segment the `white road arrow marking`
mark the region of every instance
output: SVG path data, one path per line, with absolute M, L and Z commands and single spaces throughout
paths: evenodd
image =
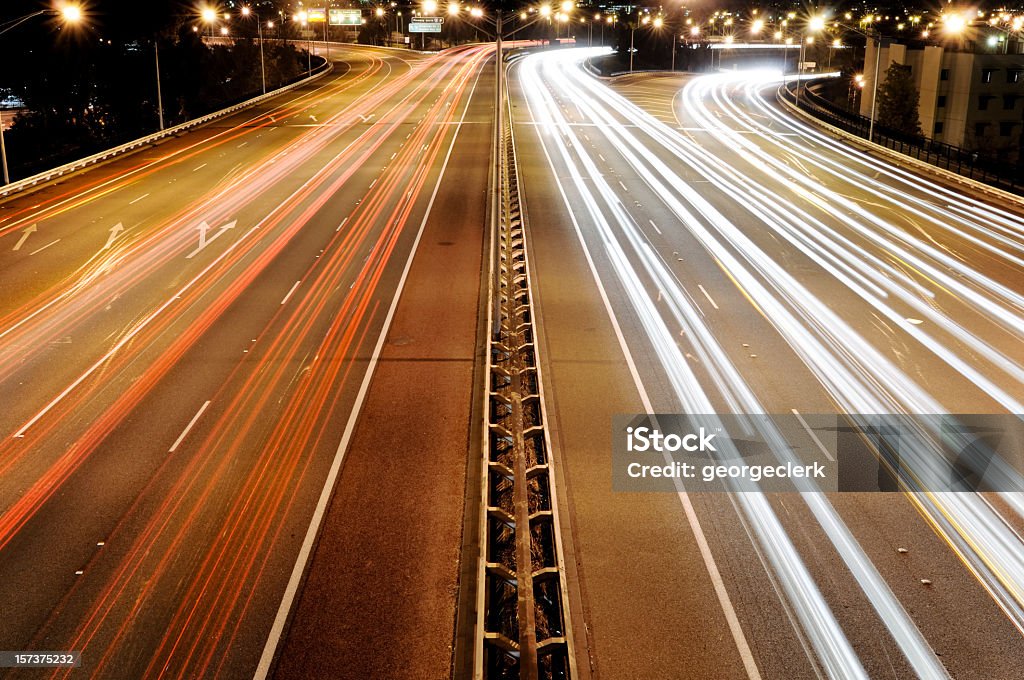
M 200 252 L 207 246 L 228 230 L 233 228 L 237 225 L 237 220 L 233 220 L 221 226 L 215 235 L 208 239 L 207 234 L 210 229 L 210 227 L 206 221 L 202 221 L 197 228 L 199 231 L 199 246 L 185 257 L 190 259 Z
M 110 234 L 106 243 L 103 248 L 104 250 L 110 248 L 116 239 L 120 232 L 124 230 L 123 223 L 119 222 L 113 227 L 109 230 Z
M 360 118 L 361 122 L 366 122 L 368 121 L 376 115 L 374 114 L 370 114 L 366 116 L 360 115 L 362 114 L 358 114 L 356 115 Z
M 22 236 L 13 248 L 12 250 L 16 251 L 20 250 L 23 245 L 28 238 L 31 234 L 37 231 L 37 224 L 34 224 L 29 227 L 25 229 Z

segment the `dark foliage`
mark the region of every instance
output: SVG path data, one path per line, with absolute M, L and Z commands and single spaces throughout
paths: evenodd
M 109 0 L 92 4 L 84 25 L 63 27 L 55 19 L 43 15 L 26 22 L 0 37 L 0 89 L 21 99 L 26 107 L 5 136 L 12 177 L 24 177 L 158 130 L 156 51 L 158 45 L 165 125 L 172 126 L 252 96 L 261 92 L 260 57 L 254 24 L 237 24 L 238 39 L 226 45 L 205 45 L 193 28 L 197 22 L 192 7 L 168 0 L 146 0 L 145 4 Z M 281 39 L 264 40 L 267 88 L 271 89 L 296 78 L 306 69 L 306 56 Z M 39 10 L 39 2 L 15 2 L 3 8 L 0 22 Z
M 885 79 L 878 85 L 878 122 L 898 132 L 913 136 L 921 136 L 919 117 L 919 94 L 914 84 L 910 66 L 894 63 L 885 71 Z

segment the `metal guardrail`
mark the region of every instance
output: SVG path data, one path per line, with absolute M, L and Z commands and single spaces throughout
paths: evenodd
M 491 292 L 499 304 L 489 309 L 495 330 L 489 338 L 480 518 L 481 548 L 477 579 L 477 617 L 473 675 L 476 680 L 569 680 L 577 676 L 571 631 L 550 444 L 535 340 L 525 232 L 525 216 L 520 203 L 514 139 L 511 123 L 496 126 L 495 160 L 501 201 L 491 265 L 495 271 Z
M 333 70 L 333 65 L 325 60 L 311 75 L 285 86 L 223 109 L 129 142 L 58 167 L 0 187 L 0 199 L 61 177 L 120 155 L 134 151 L 163 139 L 205 124 L 254 105 L 319 78 Z
M 816 118 L 847 133 L 879 145 L 903 155 L 971 180 L 975 180 L 1002 190 L 1024 195 L 1024 179 L 1019 172 L 1011 174 L 997 171 L 975 153 L 952 145 L 902 134 L 887 128 L 876 121 L 873 140 L 868 140 L 870 125 L 869 119 L 842 109 L 813 92 L 807 85 L 814 83 L 807 81 L 801 89 L 801 109 Z M 794 83 L 786 83 L 779 91 L 779 97 L 784 99 L 790 104 L 794 104 L 795 94 L 791 88 Z

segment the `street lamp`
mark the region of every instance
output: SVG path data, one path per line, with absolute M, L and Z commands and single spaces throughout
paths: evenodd
M 247 6 L 243 6 L 241 9 L 242 16 L 248 18 L 250 15 L 255 17 L 258 31 L 258 37 L 260 49 L 261 78 L 263 95 L 267 93 L 265 71 L 265 63 L 263 42 L 262 29 L 262 23 L 260 15 Z
M 806 31 L 801 37 L 801 41 L 799 55 L 799 61 L 797 71 L 797 78 L 795 104 L 799 109 L 800 101 L 800 92 L 802 87 L 801 80 L 804 68 L 805 50 L 806 45 L 814 44 L 814 35 L 806 35 Z M 818 15 L 810 18 L 807 23 L 806 30 L 815 33 L 823 31 L 826 24 L 824 17 Z
M 869 117 L 869 131 L 868 140 L 873 142 L 873 133 L 875 121 L 879 77 L 880 73 L 880 55 L 884 42 L 879 31 L 874 30 L 874 37 L 868 32 L 846 24 L 835 22 L 835 25 L 855 32 L 875 42 L 875 55 L 874 76 L 872 86 L 872 102 Z M 861 20 L 861 26 L 868 26 L 868 31 L 873 30 L 869 28 L 875 19 L 871 14 Z M 858 77 L 858 87 L 863 89 L 863 74 Z M 966 24 L 961 24 L 961 30 Z
M 83 17 L 81 8 L 75 4 L 65 4 L 58 9 L 50 8 L 33 12 L 7 22 L 0 31 L 0 36 L 32 18 L 45 15 L 57 16 L 64 24 L 75 24 L 81 21 Z M 10 184 L 10 179 L 6 151 L 2 117 L 0 117 L 0 165 L 2 165 L 3 185 Z
M 647 25 L 650 21 L 650 16 L 645 16 L 638 21 L 640 22 L 634 21 L 630 23 L 630 49 L 629 72 L 632 73 L 634 69 L 634 35 L 638 24 Z

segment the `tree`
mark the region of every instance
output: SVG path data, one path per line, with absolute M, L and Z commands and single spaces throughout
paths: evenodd
M 911 66 L 894 63 L 885 71 L 885 80 L 878 85 L 878 122 L 892 130 L 920 138 L 922 134 L 919 118 L 919 94 L 913 82 Z

